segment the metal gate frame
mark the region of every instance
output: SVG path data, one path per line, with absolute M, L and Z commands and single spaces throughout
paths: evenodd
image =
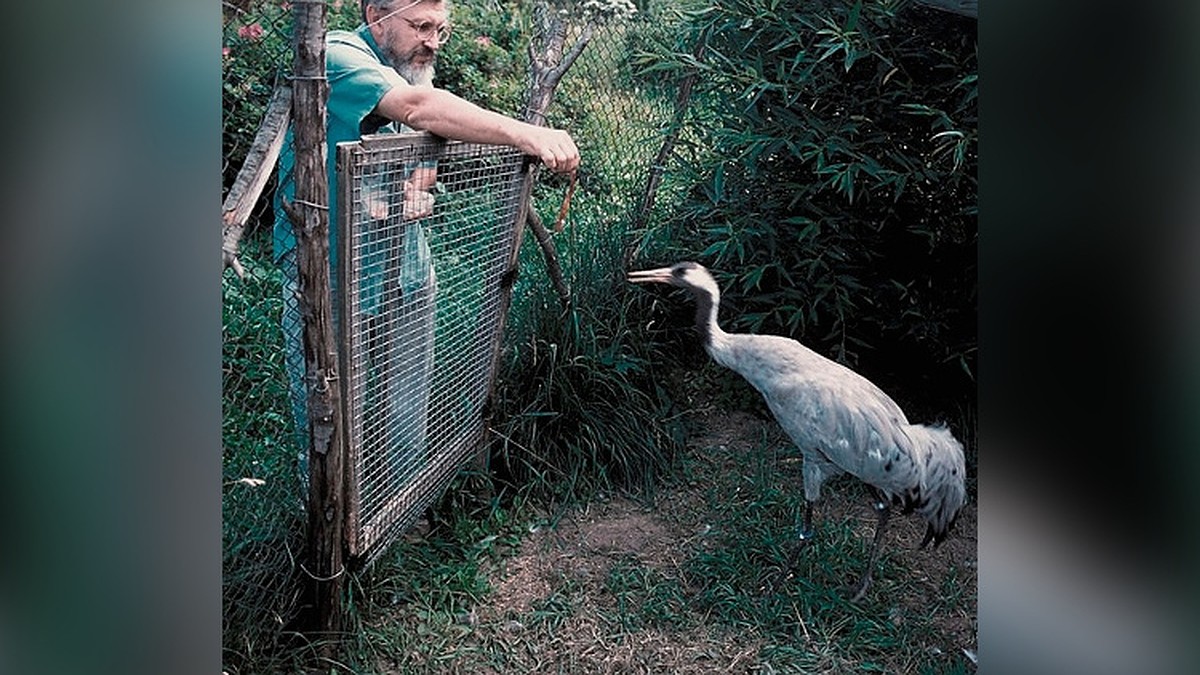
M 338 282 L 335 324 L 339 329 L 338 346 L 344 416 L 346 521 L 345 536 L 349 555 L 365 565 L 370 562 L 411 525 L 434 502 L 462 467 L 481 451 L 487 432 L 486 420 L 490 407 L 522 234 L 519 224 L 524 222 L 533 175 L 531 160 L 511 148 L 446 140 L 426 132 L 368 135 L 357 141 L 337 145 L 337 172 Z M 496 220 L 507 225 L 501 273 L 497 279 L 498 305 L 487 370 L 486 398 L 477 416 L 463 421 L 463 431 L 446 447 L 430 451 L 431 460 L 370 517 L 363 517 L 361 486 L 363 459 L 363 401 L 352 394 L 367 375 L 356 356 L 362 350 L 363 336 L 352 329 L 357 288 L 352 277 L 354 226 L 357 214 L 351 173 L 365 156 L 383 151 L 411 152 L 414 160 L 442 160 L 446 158 L 502 156 L 502 164 L 496 175 L 505 182 L 502 194 L 511 196 L 511 212 Z

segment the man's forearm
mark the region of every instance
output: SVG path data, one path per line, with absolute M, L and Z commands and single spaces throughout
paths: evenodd
M 428 131 L 437 135 L 463 141 L 501 145 L 518 146 L 521 141 L 519 127 L 523 123 L 482 108 L 443 89 L 420 87 L 399 87 L 388 92 L 379 103 L 378 111 L 386 117 L 400 121 L 411 128 Z
M 579 163 L 579 152 L 574 142 L 566 132 L 525 123 L 482 108 L 444 90 L 427 87 L 396 87 L 383 96 L 376 110 L 384 116 L 401 122 L 414 129 L 424 130 L 443 137 L 462 141 L 510 146 L 537 157 L 553 171 L 573 171 Z

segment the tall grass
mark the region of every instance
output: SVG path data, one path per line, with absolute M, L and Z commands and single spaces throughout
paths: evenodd
M 649 489 L 670 465 L 684 438 L 673 397 L 661 384 L 670 357 L 641 330 L 640 299 L 626 287 L 620 268 L 623 239 L 606 231 L 601 203 L 578 200 L 570 228 L 556 239 L 571 289 L 571 306 L 563 309 L 550 287 L 541 253 L 529 241 L 522 253 L 522 277 L 516 288 L 497 400 L 498 412 L 494 422 L 493 467 L 503 481 L 518 485 L 533 481 L 543 496 L 569 501 L 587 496 L 600 489 Z
M 526 236 L 508 325 L 494 421 L 493 466 L 502 481 L 517 485 L 533 482 L 539 494 L 562 502 L 583 498 L 601 489 L 649 490 L 671 465 L 684 436 L 674 393 L 665 385 L 674 359 L 644 328 L 648 299 L 624 282 L 624 256 L 632 238 L 628 229 L 661 141 L 661 128 L 671 117 L 671 106 L 659 87 L 645 87 L 629 70 L 630 43 L 671 30 L 667 24 L 650 20 L 629 24 L 613 24 L 599 32 L 564 79 L 549 115 L 549 124 L 571 129 L 583 158 L 565 229 L 553 237 L 562 271 L 570 289 L 570 306 L 564 308 L 552 291 L 545 259 L 531 237 Z M 566 178 L 544 175 L 532 206 L 551 223 L 567 191 Z M 668 181 L 658 208 L 669 208 L 681 191 Z M 643 244 L 654 251 L 669 243 L 653 235 Z

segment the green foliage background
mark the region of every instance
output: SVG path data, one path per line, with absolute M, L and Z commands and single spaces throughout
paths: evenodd
M 714 268 L 726 294 L 726 316 L 733 329 L 792 335 L 827 355 L 862 371 L 906 403 L 935 412 L 949 402 L 973 397 L 976 348 L 976 242 L 977 75 L 975 22 L 903 1 L 725 0 L 690 14 L 690 38 L 705 45 L 699 62 L 680 50 L 645 50 L 637 58 L 645 71 L 678 74 L 695 67 L 699 74 L 686 142 L 679 151 L 681 182 L 690 186 L 687 202 L 660 224 L 677 252 Z

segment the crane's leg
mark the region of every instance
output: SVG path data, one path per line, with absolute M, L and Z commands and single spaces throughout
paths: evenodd
M 805 549 L 815 536 L 815 531 L 813 528 L 812 521 L 814 505 L 813 501 L 807 499 L 802 524 L 797 530 L 795 543 L 791 546 L 790 551 L 787 557 L 788 567 L 795 568 L 797 563 L 800 552 Z
M 813 524 L 814 503 L 820 498 L 820 489 L 823 482 L 828 476 L 837 474 L 840 470 L 834 465 L 822 459 L 820 455 L 812 452 L 806 452 L 802 449 L 804 460 L 802 469 L 805 503 L 805 508 L 802 526 L 797 530 L 796 541 L 788 557 L 788 565 L 794 568 L 799 554 L 815 537 L 815 530 Z
M 797 532 L 797 540 L 805 544 L 814 537 L 815 533 L 812 526 L 813 501 L 806 501 L 805 509 L 802 526 Z
M 881 494 L 875 493 L 875 499 L 872 506 L 877 516 L 877 524 L 873 539 L 871 551 L 867 565 L 863 575 L 853 591 L 849 602 L 856 603 L 864 597 L 872 581 L 872 573 L 878 559 L 884 532 L 890 516 L 890 508 L 888 503 Z

